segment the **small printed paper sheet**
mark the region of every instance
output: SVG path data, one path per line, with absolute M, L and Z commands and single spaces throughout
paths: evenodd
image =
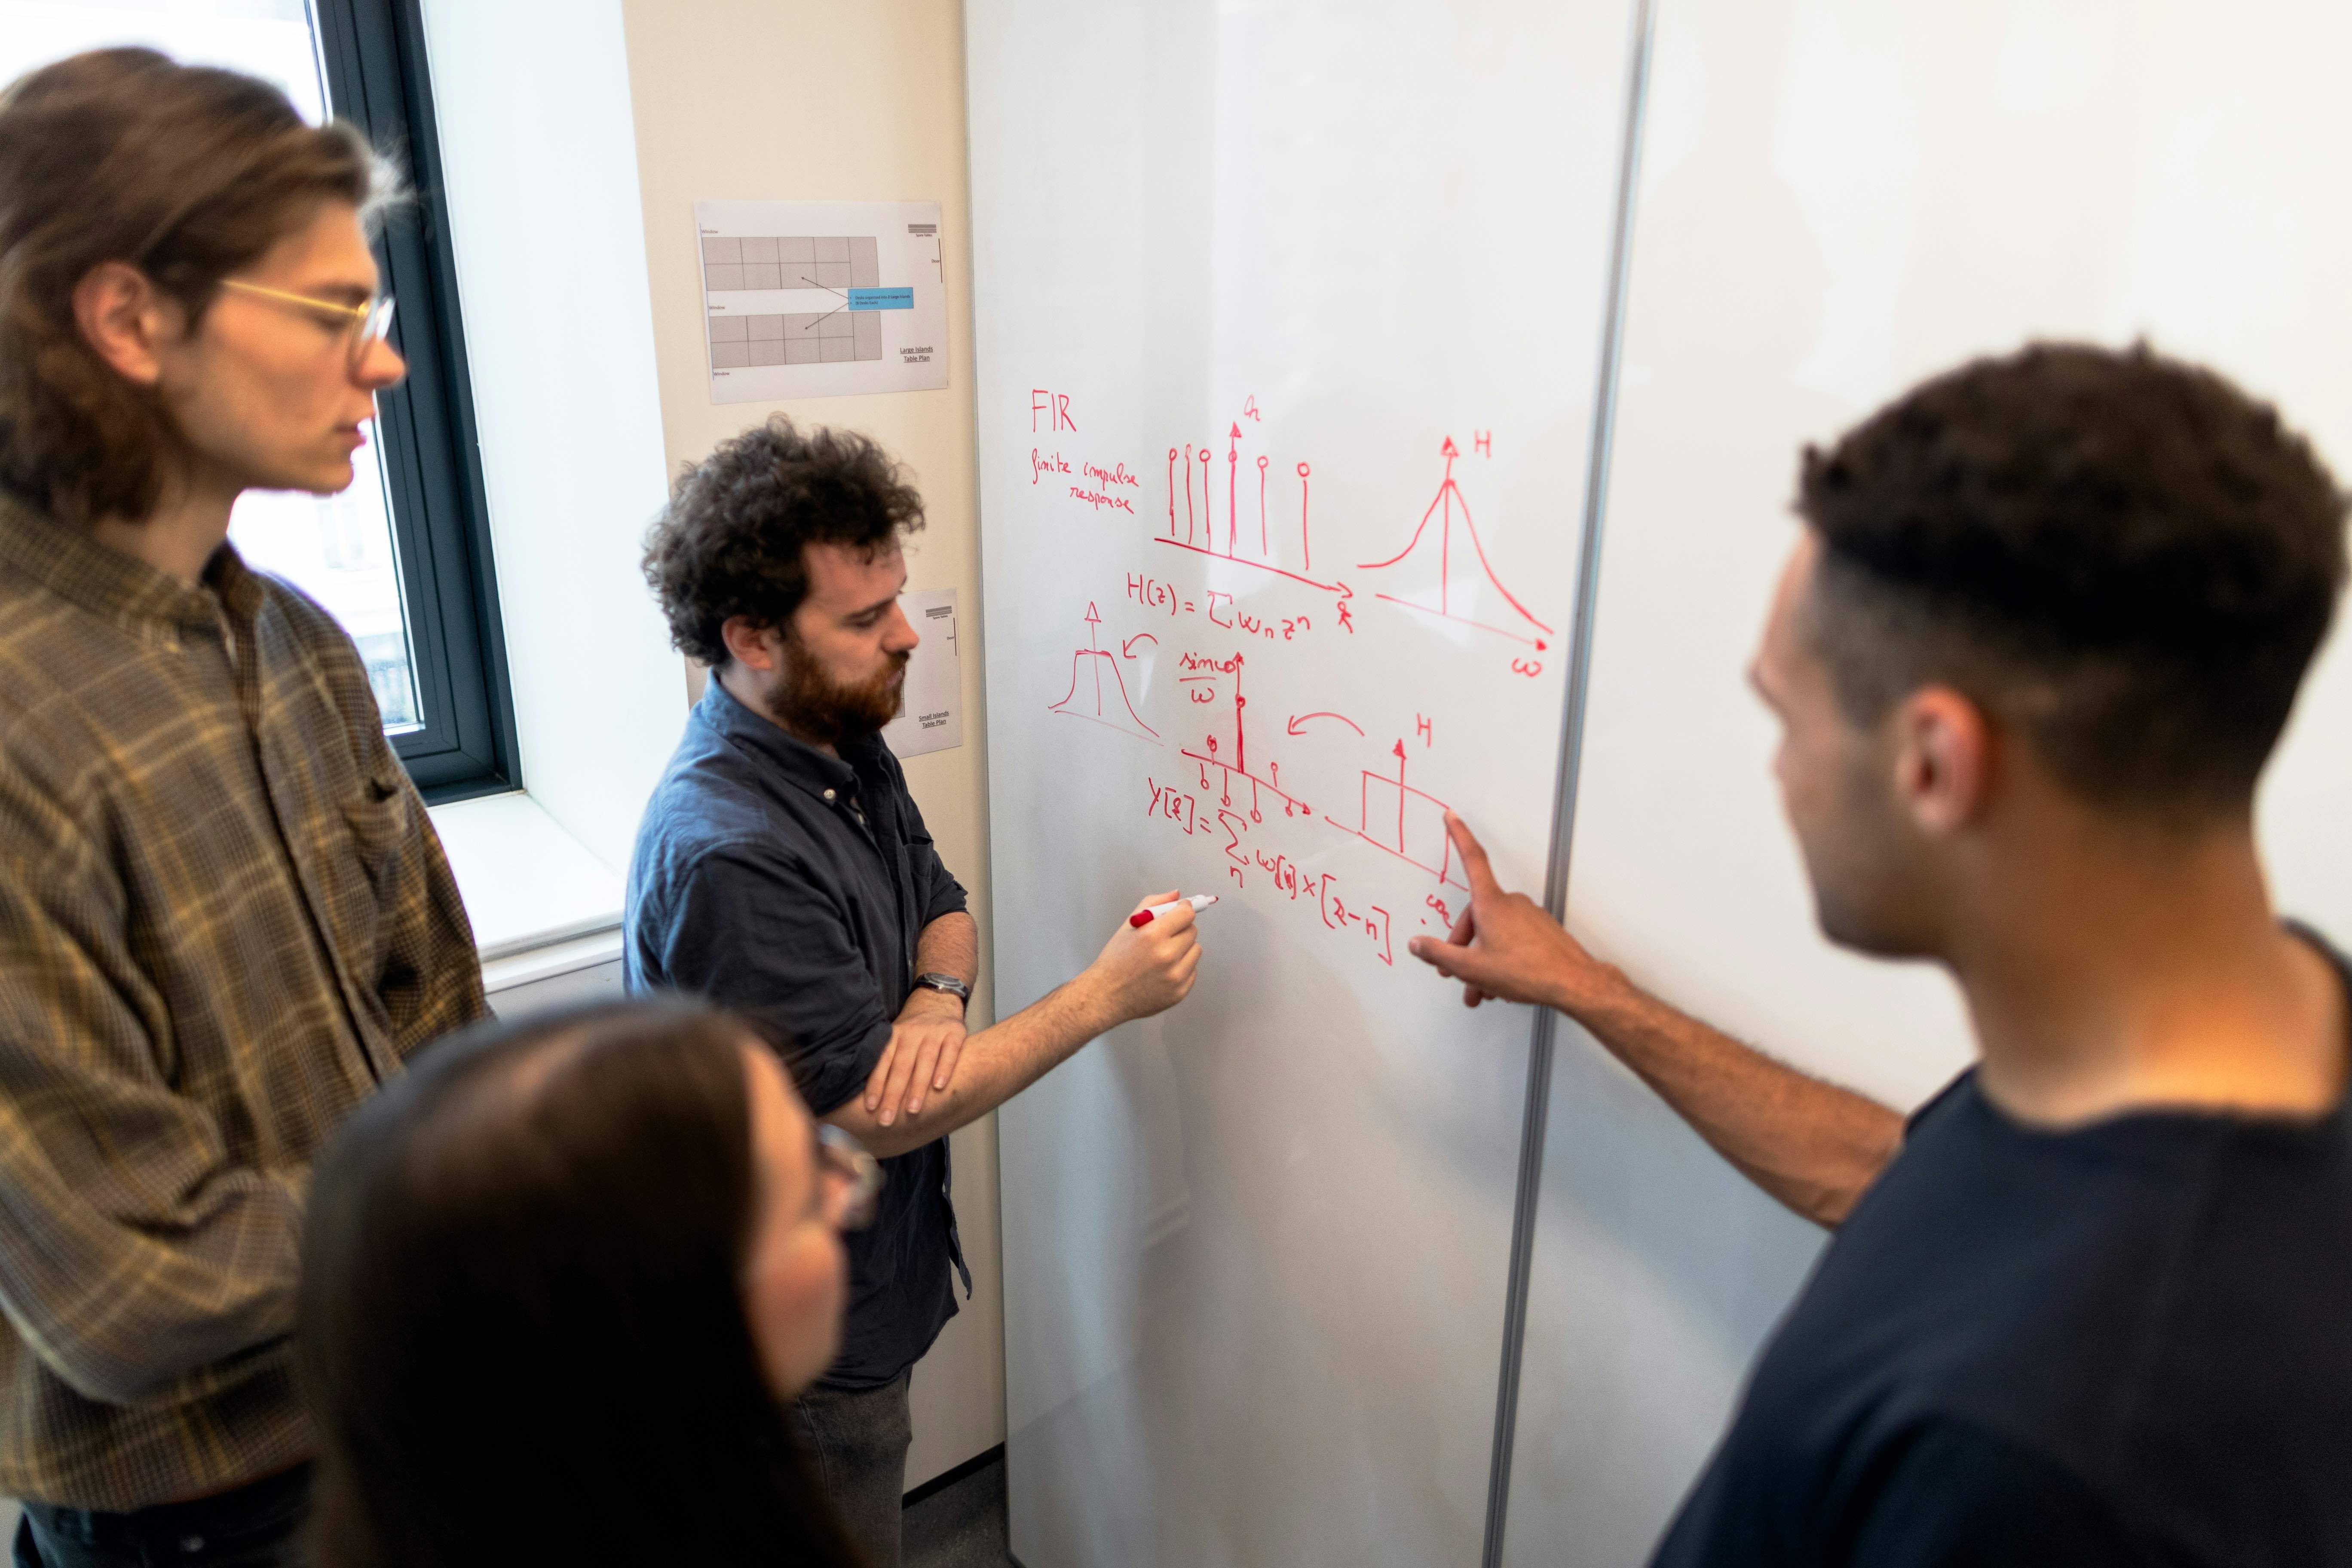
M 907 670 L 902 714 L 883 730 L 883 738 L 895 755 L 903 758 L 961 746 L 963 737 L 955 589 L 949 588 L 909 592 L 901 596 L 903 610 L 920 637 Z
M 944 267 L 938 202 L 891 203 L 704 201 L 695 203 L 712 400 L 724 403 L 945 388 L 948 384 Z

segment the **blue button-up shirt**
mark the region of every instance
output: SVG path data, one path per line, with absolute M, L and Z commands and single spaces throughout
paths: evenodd
M 862 1092 L 912 986 L 919 933 L 934 920 L 966 908 L 966 894 L 940 859 L 897 761 L 877 738 L 832 757 L 741 705 L 712 678 L 643 817 L 626 889 L 625 970 L 630 989 L 681 991 L 745 1013 L 776 1047 L 814 1112 L 825 1117 Z M 956 1310 L 950 1272 L 963 1268 L 949 1194 L 949 1149 L 944 1138 L 882 1163 L 888 1178 L 873 1227 L 847 1237 L 851 1290 L 842 1354 L 823 1381 L 853 1390 L 887 1385 L 919 1360 Z

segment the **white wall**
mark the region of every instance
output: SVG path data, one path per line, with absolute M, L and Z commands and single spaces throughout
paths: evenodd
M 905 770 L 945 861 L 971 892 L 985 945 L 990 937 L 977 540 L 975 522 L 962 31 L 955 0 L 624 0 L 645 250 L 652 288 L 655 352 L 666 452 L 672 470 L 772 413 L 867 432 L 910 468 L 926 499 L 929 524 L 910 550 L 910 587 L 959 589 L 966 744 L 909 760 Z M 947 261 L 950 387 L 938 392 L 716 405 L 709 397 L 692 204 L 698 199 L 935 199 L 940 200 Z M 954 1135 L 955 1198 L 976 1292 L 914 1375 L 915 1443 L 908 1477 L 910 1487 L 1003 1440 L 1004 1424 L 994 1118 Z M 985 955 L 972 1018 L 992 1018 Z M 662 676 L 683 695 L 687 676 L 673 658 Z
M 518 0 L 425 0 L 424 9 L 520 751 L 523 784 L 541 807 L 613 873 L 625 871 L 641 808 L 676 742 L 684 705 L 665 628 L 636 569 L 643 531 L 667 492 L 625 58 L 618 0 L 573 0 L 557 26 L 548 7 Z

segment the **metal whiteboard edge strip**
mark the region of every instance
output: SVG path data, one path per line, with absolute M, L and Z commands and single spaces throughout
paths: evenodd
M 1513 1222 L 1501 1367 L 1482 1558 L 1483 1568 L 1501 1568 L 1525 1330 L 1525 1320 L 1535 1233 L 1536 1201 L 1541 1177 L 1553 1055 L 1554 1015 L 1549 1008 L 1537 1010 L 1531 1043 Z
M 1601 555 L 1633 238 L 1633 227 L 1654 21 L 1653 0 L 1636 0 L 1628 73 L 1623 139 L 1581 529 L 1575 617 L 1571 631 L 1554 817 L 1545 892 L 1545 906 L 1557 920 L 1564 916 L 1601 570 Z M 1514 1216 L 1482 1568 L 1502 1568 L 1538 1206 L 1542 1174 L 1556 1022 L 1552 1010 L 1538 1008 L 1533 1027 Z

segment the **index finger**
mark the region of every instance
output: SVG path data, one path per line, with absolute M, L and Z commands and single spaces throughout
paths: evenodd
M 898 1033 L 895 1028 L 867 1081 L 864 1094 L 865 1108 L 869 1113 L 878 1110 L 898 1044 Z
M 900 1114 L 909 1112 L 908 1101 L 919 1070 L 929 1065 L 922 1060 L 928 1042 L 935 1051 L 936 1044 L 908 1031 L 903 1025 L 893 1033 L 891 1071 L 883 1088 L 877 1120 L 881 1126 L 889 1127 Z
M 1171 889 L 1165 891 L 1146 895 L 1129 913 L 1138 912 L 1149 907 L 1177 901 L 1181 896 L 1179 889 Z
M 1500 896 L 1504 891 L 1493 874 L 1487 854 L 1464 820 L 1449 809 L 1445 814 L 1447 831 L 1457 851 L 1462 857 L 1465 871 L 1469 875 L 1474 899 Z

